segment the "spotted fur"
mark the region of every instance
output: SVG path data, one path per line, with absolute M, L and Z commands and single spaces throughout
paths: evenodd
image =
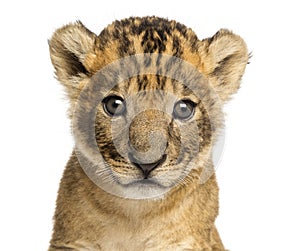
M 152 16 L 143 18 L 133 17 L 114 22 L 108 26 L 97 36 L 79 22 L 67 25 L 57 30 L 49 41 L 51 59 L 58 79 L 64 86 L 71 103 L 70 110 L 70 118 L 79 110 L 83 114 L 92 113 L 90 100 L 100 94 L 104 97 L 115 95 L 125 98 L 135 97 L 133 101 L 128 103 L 127 114 L 117 119 L 111 118 L 101 104 L 95 107 L 95 126 L 88 129 L 81 117 L 73 122 L 78 129 L 80 138 L 80 153 L 87 163 L 93 164 L 90 150 L 93 140 L 91 134 L 95 136 L 97 146 L 109 168 L 100 164 L 99 173 L 104 174 L 111 186 L 123 190 L 126 199 L 108 193 L 94 184 L 84 172 L 74 151 L 67 165 L 61 183 L 58 195 L 54 229 L 49 251 L 60 250 L 214 250 L 225 250 L 214 224 L 218 211 L 218 189 L 210 156 L 212 146 L 222 125 L 222 105 L 237 90 L 248 60 L 247 48 L 243 40 L 238 36 L 227 30 L 221 30 L 211 38 L 199 40 L 193 31 L 180 23 Z M 130 189 L 128 184 L 133 180 L 142 179 L 142 173 L 127 156 L 122 156 L 115 146 L 116 142 L 122 147 L 128 144 L 126 135 L 137 151 L 146 153 L 149 148 L 149 132 L 158 131 L 167 141 L 165 162 L 151 173 L 149 177 L 155 177 L 162 187 L 170 189 L 160 198 L 139 200 L 129 199 L 132 193 L 140 193 L 135 189 Z M 183 121 L 180 129 L 175 118 L 168 115 L 169 106 L 173 107 L 175 101 L 163 94 L 170 93 L 179 100 L 190 99 L 195 105 L 194 120 L 198 129 L 196 135 L 190 130 L 193 122 Z M 139 73 L 119 82 L 119 72 L 108 71 L 104 77 L 107 82 L 119 83 L 112 89 L 104 93 L 105 84 L 98 80 L 99 71 L 117 61 L 124 74 L 130 75 L 130 66 Z M 185 68 L 181 64 L 174 70 L 174 60 L 165 60 L 165 54 L 182 60 L 193 66 L 210 84 L 200 85 L 196 73 L 185 74 Z M 191 82 L 190 86 L 168 77 L 165 73 L 173 70 L 178 76 L 184 76 L 184 82 Z M 181 174 L 194 156 L 196 150 L 196 164 L 183 179 Z M 125 129 L 130 113 L 137 114 L 131 122 L 128 133 Z M 118 129 L 113 141 L 112 128 L 114 121 L 118 121 Z M 122 58 L 130 58 L 130 65 L 122 65 Z M 154 143 L 159 147 L 162 139 L 153 137 Z M 182 132 L 189 141 L 182 146 Z M 146 55 L 141 63 L 137 58 L 140 54 Z M 193 89 L 198 89 L 201 97 L 194 95 Z M 149 107 L 146 111 L 138 112 L 141 106 Z M 208 173 L 205 182 L 201 182 L 204 173 Z M 144 74 L 149 68 L 154 74 Z M 215 91 L 219 99 L 213 98 Z M 90 84 L 99 81 L 97 85 Z

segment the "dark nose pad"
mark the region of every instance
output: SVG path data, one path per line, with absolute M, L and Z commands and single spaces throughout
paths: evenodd
M 131 162 L 143 172 L 145 180 L 149 176 L 150 172 L 157 168 L 157 167 L 165 161 L 167 156 L 166 154 L 162 155 L 162 156 L 158 161 L 151 163 L 140 163 L 140 161 L 135 158 L 134 157 L 132 154 L 129 154 L 129 158 Z

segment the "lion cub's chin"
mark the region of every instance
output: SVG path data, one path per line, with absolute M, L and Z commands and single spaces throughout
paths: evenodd
M 132 183 L 124 184 L 114 184 L 112 188 L 109 192 L 120 197 L 128 199 L 160 199 L 164 197 L 164 195 L 173 187 L 166 187 L 162 185 L 156 181 L 151 179 L 140 179 L 142 180 L 137 180 L 130 182 Z

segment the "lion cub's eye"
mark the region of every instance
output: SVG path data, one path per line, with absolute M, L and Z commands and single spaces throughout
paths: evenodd
M 109 96 L 105 98 L 102 101 L 104 109 L 107 114 L 111 116 L 118 116 L 124 114 L 124 113 L 126 109 L 125 102 L 121 97 L 117 96 Z
M 173 114 L 174 118 L 182 120 L 187 120 L 191 118 L 194 114 L 196 104 L 190 100 L 181 100 L 177 102 L 176 102 L 173 109 Z

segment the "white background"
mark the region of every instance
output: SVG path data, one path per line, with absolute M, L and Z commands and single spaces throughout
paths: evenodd
M 251 64 L 247 66 L 241 89 L 231 102 L 226 105 L 227 133 L 226 145 L 222 161 L 218 168 L 217 173 L 220 189 L 220 214 L 217 220 L 217 224 L 224 243 L 231 251 L 287 251 L 300 250 L 300 195 L 299 147 L 300 137 L 300 88 L 299 73 L 300 51 L 299 6 L 296 1 L 164 1 L 160 0 L 138 1 L 53 1 L 2 1 L 0 5 L 0 52 L 1 75 L 0 98 L 0 152 L 1 156 L 0 197 L 0 239 L 0 249 L 4 251 L 16 250 L 33 251 L 46 250 L 50 239 L 56 194 L 60 178 L 73 146 L 69 123 L 66 116 L 67 102 L 64 97 L 61 87 L 54 78 L 53 69 L 50 62 L 47 41 L 55 29 L 69 22 L 79 19 L 90 29 L 98 34 L 105 26 L 114 20 L 131 16 L 157 15 L 180 21 L 193 29 L 201 39 L 211 36 L 220 28 L 229 28 L 244 38 L 253 54 Z

